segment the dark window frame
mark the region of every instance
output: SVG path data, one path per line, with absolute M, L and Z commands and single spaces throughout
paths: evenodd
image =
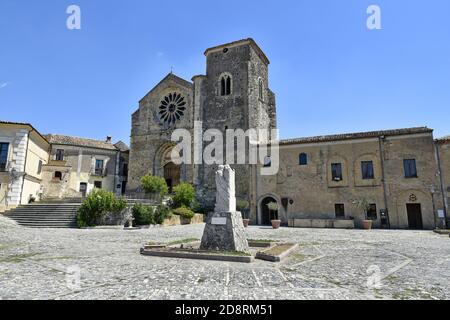
M 336 182 L 344 181 L 343 180 L 343 168 L 342 163 L 332 163 L 331 166 L 332 180 Z
M 42 172 L 43 161 L 41 160 L 39 160 L 38 164 L 38 168 L 37 173 L 39 176 Z
M 362 179 L 365 180 L 371 180 L 375 179 L 375 177 L 373 161 L 369 160 L 371 161 L 361 161 L 361 169 Z
M 299 164 L 300 166 L 304 166 L 308 165 L 308 155 L 305 153 L 300 153 L 299 158 Z
M 416 159 L 405 159 L 403 160 L 404 174 L 405 178 L 409 179 L 414 178 L 418 178 L 417 169 Z
M 260 77 L 258 82 L 259 94 L 259 99 L 262 100 L 264 99 L 264 84 L 262 79 Z
M 220 95 L 223 96 L 230 96 L 232 93 L 231 86 L 232 88 L 232 82 L 231 84 L 232 79 L 230 75 L 226 74 L 224 75 L 222 75 L 220 79 Z
M 103 185 L 102 181 L 94 181 L 94 188 L 97 189 L 102 189 L 103 187 Z
M 9 146 L 10 144 L 6 142 L 2 142 L 1 144 L 0 142 L 0 171 L 6 171 L 6 169 L 8 162 Z
M 58 149 L 56 150 L 55 159 L 57 161 L 64 161 L 65 155 L 64 149 Z
M 55 171 L 53 179 L 56 180 L 62 181 L 63 175 L 64 174 L 60 171 Z
M 96 159 L 95 162 L 95 166 L 94 171 L 96 175 L 103 175 L 104 169 L 104 160 L 100 159 Z M 101 163 L 101 166 L 98 166 L 99 163 Z

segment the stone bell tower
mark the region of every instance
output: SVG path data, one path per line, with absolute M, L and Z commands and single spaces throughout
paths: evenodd
M 224 137 L 227 129 L 241 129 L 245 131 L 249 129 L 270 129 L 276 127 L 275 96 L 269 88 L 268 73 L 269 60 L 253 39 L 246 39 L 209 48 L 205 52 L 207 63 L 206 76 L 197 76 L 193 77 L 194 87 L 194 106 L 197 119 L 203 121 L 203 131 L 210 129 L 216 129 L 222 132 Z M 215 194 L 214 176 L 218 165 L 203 165 L 197 167 L 195 171 L 197 188 L 200 199 L 206 204 L 213 205 Z M 238 165 L 230 164 L 236 173 L 236 197 L 251 202 L 255 200 L 250 198 L 255 194 L 252 184 L 254 180 L 252 166 L 248 165 Z

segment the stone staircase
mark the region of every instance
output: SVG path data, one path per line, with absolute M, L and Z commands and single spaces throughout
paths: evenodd
M 37 204 L 32 204 L 20 206 L 18 208 L 8 211 L 5 216 L 15 221 L 22 226 L 34 228 L 77 228 L 76 217 L 76 213 L 81 204 L 79 203 L 47 203 L 43 204 L 35 203 Z

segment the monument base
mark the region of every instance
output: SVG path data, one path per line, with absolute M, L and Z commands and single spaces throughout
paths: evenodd
M 241 212 L 224 212 L 222 213 L 215 213 L 209 216 L 207 220 L 201 243 L 200 250 L 232 251 L 243 252 L 249 253 L 249 247 L 244 226 L 243 224 Z

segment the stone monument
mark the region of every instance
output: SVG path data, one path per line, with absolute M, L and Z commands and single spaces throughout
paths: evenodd
M 200 249 L 205 250 L 232 251 L 245 252 L 249 252 L 249 247 L 244 228 L 241 212 L 236 212 L 235 181 L 235 173 L 228 164 L 225 166 L 220 166 L 215 176 L 216 186 L 216 197 L 215 212 L 208 216 L 202 240 Z

